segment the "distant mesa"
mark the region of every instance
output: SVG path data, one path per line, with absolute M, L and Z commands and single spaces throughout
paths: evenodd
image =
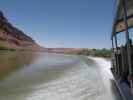
M 79 54 L 86 50 L 90 50 L 89 49 L 83 48 L 47 48 L 49 53 L 57 53 L 70 54 Z
M 0 11 L 0 48 L 4 47 L 5 48 L 21 49 L 28 49 L 35 50 L 44 49 L 36 43 L 32 38 L 28 36 L 22 31 L 12 25 L 4 15 L 2 11 Z

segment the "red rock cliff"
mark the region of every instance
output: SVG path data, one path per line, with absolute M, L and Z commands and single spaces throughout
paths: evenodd
M 0 11 L 0 45 L 5 46 L 10 48 L 21 49 L 21 48 L 24 49 L 39 49 L 41 48 L 32 38 L 28 36 L 22 31 L 12 25 L 7 19 L 4 15 L 3 12 Z

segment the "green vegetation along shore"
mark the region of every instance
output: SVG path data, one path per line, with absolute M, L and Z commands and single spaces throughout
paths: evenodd
M 104 48 L 102 49 L 85 49 L 78 53 L 80 55 L 92 56 L 101 57 L 105 57 L 110 58 L 111 56 L 111 49 L 108 49 Z

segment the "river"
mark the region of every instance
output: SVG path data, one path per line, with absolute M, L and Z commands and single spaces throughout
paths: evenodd
M 87 57 L 70 55 L 56 54 L 45 53 L 19 52 L 14 53 L 8 52 L 6 53 L 0 53 L 0 100 L 121 100 L 120 96 L 117 89 L 114 84 L 113 77 L 110 71 L 110 61 L 102 58 Z

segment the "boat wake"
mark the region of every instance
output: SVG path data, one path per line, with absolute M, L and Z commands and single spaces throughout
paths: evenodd
M 85 63 L 85 60 L 81 58 L 76 56 L 73 56 L 55 55 L 53 59 L 53 55 L 45 55 L 45 59 L 43 56 L 43 59 L 39 60 L 38 58 L 37 62 L 33 65 L 35 66 L 31 65 L 25 69 L 22 69 L 22 71 L 18 72 L 16 76 L 12 78 L 12 77 L 7 80 L 6 84 L 3 84 L 2 89 L 3 87 L 5 92 L 2 91 L 2 95 L 0 95 L 0 99 L 3 100 L 55 100 L 117 100 L 113 94 L 112 90 L 110 80 L 112 77 L 110 70 L 110 61 L 105 59 L 101 58 L 88 57 L 87 63 Z M 59 72 L 63 72 L 59 74 L 62 77 L 56 77 L 56 76 Z M 46 77 L 50 77 L 50 81 L 46 81 Z M 10 89 L 11 93 L 7 94 L 7 90 L 9 92 Z M 25 81 L 26 81 L 25 84 L 20 84 Z M 48 65 L 45 68 L 44 65 Z M 35 80 L 36 78 L 37 82 L 33 80 Z M 51 69 L 46 69 L 49 68 Z M 47 76 L 50 75 L 52 76 Z

